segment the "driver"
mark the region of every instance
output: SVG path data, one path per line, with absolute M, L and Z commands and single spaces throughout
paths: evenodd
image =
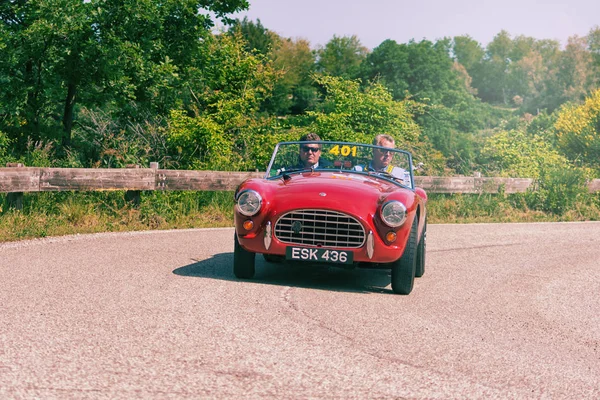
M 322 145 L 319 143 L 300 143 L 299 147 L 298 160 L 297 164 L 290 167 L 284 167 L 271 171 L 271 176 L 278 175 L 287 171 L 300 171 L 309 169 L 313 170 L 315 169 L 326 168 L 332 165 L 330 162 L 324 159 L 320 159 L 322 149 Z M 315 133 L 309 133 L 302 135 L 298 142 L 322 141 L 319 135 Z
M 319 161 L 321 154 L 321 145 L 316 143 L 309 143 L 305 144 L 300 144 L 299 153 L 299 163 L 297 168 L 306 168 L 315 169 L 319 168 Z M 318 134 L 314 133 L 309 133 L 302 136 L 298 141 L 322 141 Z

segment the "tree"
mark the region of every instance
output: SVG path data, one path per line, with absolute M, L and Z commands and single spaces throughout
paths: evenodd
M 493 103 L 497 103 L 508 104 L 511 97 L 509 92 L 508 83 L 508 69 L 511 62 L 510 56 L 512 51 L 513 43 L 508 32 L 503 30 L 490 42 L 486 48 L 486 54 L 482 66 L 484 73 L 474 76 L 474 85 L 478 90 L 479 96 L 485 101 Z
M 247 43 L 246 48 L 249 51 L 256 51 L 261 54 L 266 55 L 270 52 L 275 41 L 279 39 L 278 35 L 270 31 L 262 25 L 260 19 L 257 19 L 256 23 L 250 20 L 246 16 L 241 22 L 238 18 L 228 31 L 234 34 L 239 33 Z
M 100 8 L 98 20 L 101 42 L 105 44 L 104 49 L 106 57 L 106 79 L 105 84 L 109 86 L 114 104 L 127 115 L 140 115 L 143 119 L 146 113 L 158 113 L 165 116 L 171 108 L 179 106 L 179 94 L 187 89 L 181 86 L 187 79 L 187 71 L 198 63 L 207 40 L 211 35 L 213 23 L 207 12 L 212 11 L 218 18 L 230 21 L 225 15 L 247 8 L 247 0 L 94 0 Z
M 258 162 L 264 160 L 264 154 L 256 155 L 260 150 L 259 146 L 254 146 L 247 143 L 256 139 L 255 131 L 261 129 L 261 119 L 256 115 L 262 101 L 271 94 L 274 70 L 262 55 L 248 52 L 245 48 L 246 42 L 239 36 L 225 34 L 207 38 L 206 46 L 203 50 L 202 63 L 190 73 L 189 87 L 195 102 L 186 108 L 174 110 L 170 113 L 169 124 L 166 134 L 173 155 L 178 161 L 180 167 L 204 169 L 233 170 L 263 168 Z
M 462 83 L 467 92 L 474 95 L 477 94 L 477 89 L 472 87 L 472 77 L 468 73 L 466 69 L 463 65 L 456 61 L 455 61 L 452 68 L 455 72 L 458 78 Z
M 0 3 L 1 39 L 5 47 L 6 61 L 0 63 L 0 75 L 5 84 L 0 89 L 0 102 L 8 104 L 6 112 L 17 117 L 10 120 L 4 130 L 15 137 L 52 140 L 59 139 L 55 133 L 59 120 L 62 126 L 60 140 L 64 146 L 69 146 L 77 102 L 90 106 L 109 102 L 130 116 L 139 106 L 143 110 L 164 111 L 169 108 L 168 100 L 175 97 L 169 94 L 179 71 L 184 71 L 213 25 L 212 20 L 202 12 L 212 12 L 219 18 L 227 19 L 227 14 L 247 8 L 248 4 L 246 0 L 56 0 L 20 0 Z M 134 102 L 136 107 L 127 107 Z
M 502 131 L 498 132 L 487 140 L 482 150 L 482 155 L 489 172 L 497 176 L 538 178 L 543 171 L 568 166 L 568 160 L 553 148 L 543 137 L 536 134 L 532 135 L 526 133 L 524 129 L 514 129 L 516 130 Z
M 485 52 L 479 43 L 468 35 L 463 36 L 457 36 L 453 38 L 453 42 L 452 51 L 457 62 L 463 65 L 469 74 L 473 75 L 478 65 L 482 62 Z
M 420 137 L 420 129 L 414 119 L 413 113 L 418 106 L 413 100 L 394 101 L 391 94 L 382 84 L 372 83 L 361 89 L 361 82 L 357 80 L 346 80 L 340 77 L 324 76 L 317 76 L 316 80 L 318 84 L 322 85 L 325 93 L 324 101 L 316 111 L 311 111 L 307 113 L 314 121 L 309 128 L 318 134 L 325 140 L 333 140 L 370 143 L 377 134 L 385 133 L 391 135 L 395 138 L 397 147 L 412 151 L 416 161 L 423 160 L 426 164 L 426 173 L 440 173 L 443 169 L 444 161 L 443 156 L 432 148 L 430 144 Z
M 399 100 L 411 95 L 415 100 L 450 106 L 456 99 L 456 92 L 467 93 L 467 89 L 458 72 L 454 67 L 454 62 L 450 56 L 450 41 L 445 39 L 435 43 L 425 40 L 418 42 L 411 41 L 407 44 L 398 44 L 390 39 L 385 41 L 368 55 L 365 61 L 362 76 L 365 81 L 378 80 L 392 91 L 394 99 Z
M 600 90 L 595 90 L 585 101 L 583 105 L 568 104 L 564 105 L 558 112 L 558 116 L 555 124 L 556 134 L 558 141 L 558 145 L 561 150 L 569 159 L 578 161 L 582 165 L 596 168 L 600 167 Z
M 388 90 L 382 85 L 377 83 L 369 84 L 364 90 L 360 90 L 360 80 L 346 80 L 339 77 L 321 76 L 316 78 L 317 83 L 323 86 L 326 94 L 324 101 L 317 111 L 307 112 L 311 117 L 315 118 L 316 131 L 325 140 L 332 139 L 365 142 L 369 143 L 376 134 L 387 133 L 393 135 L 401 148 L 419 140 L 419 128 L 412 117 L 412 109 L 409 101 L 394 101 Z
M 361 44 L 359 39 L 355 35 L 340 37 L 334 35 L 332 39 L 322 48 L 317 51 L 317 71 L 334 76 L 338 76 L 348 79 L 356 78 L 361 64 L 368 53 L 368 49 Z
M 28 137 L 34 141 L 42 139 L 54 139 L 52 131 L 60 117 L 59 104 L 65 104 L 65 114 L 72 87 L 57 76 L 60 72 L 69 70 L 68 62 L 75 62 L 83 43 L 72 52 L 70 46 L 74 41 L 81 43 L 91 31 L 83 29 L 85 14 L 82 9 L 88 7 L 80 2 L 67 2 L 59 0 L 49 0 L 48 2 L 34 1 L 22 1 L 2 2 L 0 6 L 0 20 L 4 48 L 0 74 L 3 78 L 3 84 L 0 88 L 0 103 L 5 104 L 4 113 L 12 117 L 6 118 L 4 128 L 8 134 L 17 139 L 17 145 L 24 146 Z M 61 94 L 61 87 L 56 85 L 56 81 L 67 88 L 67 94 Z M 71 16 L 65 19 L 61 18 L 64 8 Z M 70 123 L 63 118 L 63 125 L 67 130 Z M 71 81 L 79 79 L 75 75 Z M 59 101 L 56 96 L 63 97 Z
M 399 100 L 406 98 L 409 87 L 408 79 L 409 67 L 409 55 L 406 49 L 406 45 L 399 44 L 393 40 L 387 39 L 378 46 L 368 55 L 363 63 L 361 75 L 364 83 L 371 81 L 379 81 L 390 90 L 394 99 Z
M 315 54 L 311 49 L 308 41 L 301 39 L 292 40 L 292 39 L 279 38 L 274 43 L 273 49 L 270 54 L 274 67 L 278 75 L 273 92 L 273 96 L 266 101 L 265 109 L 278 115 L 293 114 L 299 114 L 314 107 L 318 98 L 317 90 L 312 81 L 312 75 L 315 70 Z
M 560 97 L 557 81 L 557 77 L 561 55 L 560 46 L 558 42 L 553 40 L 537 40 L 534 44 L 530 52 L 511 66 L 510 73 L 511 89 L 514 95 L 520 96 L 523 100 L 520 111 L 532 113 L 538 115 L 542 110 L 552 111 L 556 108 Z
M 597 72 L 598 68 L 600 68 L 600 26 L 596 25 L 590 31 L 586 37 L 587 41 L 588 48 L 592 55 L 594 59 L 594 64 Z
M 5 157 L 7 156 L 10 142 L 10 140 L 6 134 L 1 131 L 0 132 L 0 165 L 5 165 L 6 161 Z
M 509 57 L 512 64 L 519 61 L 530 54 L 535 49 L 537 41 L 535 38 L 522 35 L 519 35 L 512 40 L 512 44 L 510 53 Z
M 527 105 L 539 102 L 541 96 L 545 91 L 545 85 L 548 74 L 548 71 L 543 62 L 541 54 L 536 51 L 533 51 L 514 63 L 510 65 L 509 86 L 511 89 L 511 95 L 513 99 L 517 97 L 521 99 L 521 103 L 513 100 L 514 105 L 520 106 L 525 102 Z
M 412 41 L 407 44 L 399 44 L 390 40 L 384 42 L 369 54 L 364 64 L 364 76 L 366 80 L 374 80 L 389 87 L 395 100 L 410 98 L 423 104 L 420 108 L 420 112 L 415 115 L 415 119 L 422 129 L 424 141 L 429 142 L 445 156 L 449 168 L 462 173 L 469 173 L 475 162 L 477 142 L 474 135 L 481 129 L 489 127 L 491 121 L 500 119 L 493 116 L 492 110 L 473 96 L 475 90 L 470 84 L 471 78 L 465 69 L 451 57 L 453 42 L 447 38 L 434 43 L 425 40 L 417 43 Z M 477 54 L 477 43 L 467 38 L 456 40 L 460 45 L 456 48 L 462 60 L 473 66 L 480 65 Z
M 560 68 L 556 78 L 563 91 L 563 102 L 568 101 L 579 101 L 583 100 L 589 89 L 592 83 L 592 78 L 591 74 L 592 68 L 592 57 L 589 51 L 587 51 L 587 42 L 585 38 L 575 36 L 568 38 L 568 42 L 560 60 Z

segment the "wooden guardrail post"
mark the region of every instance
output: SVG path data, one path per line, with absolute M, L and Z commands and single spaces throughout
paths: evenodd
M 473 178 L 474 192 L 477 193 L 481 194 L 483 187 L 483 182 L 482 177 L 480 172 L 475 171 L 473 174 Z
M 127 190 L 125 193 L 124 197 L 127 202 L 131 203 L 134 207 L 138 207 L 141 203 L 141 190 Z M 128 164 L 127 163 L 126 168 L 140 168 L 140 165 L 136 164 Z
M 8 192 L 6 198 L 6 204 L 7 208 L 11 209 L 22 210 L 23 208 L 23 192 Z M 7 163 L 6 166 L 10 168 L 21 168 L 25 166 L 20 163 Z
M 127 190 L 124 196 L 126 201 L 130 203 L 135 207 L 138 207 L 141 203 L 141 196 L 142 190 Z M 159 169 L 159 162 L 150 162 L 150 168 L 156 171 Z M 125 168 L 133 168 L 137 169 L 140 168 L 140 164 L 128 164 Z M 151 189 L 154 190 L 154 188 Z

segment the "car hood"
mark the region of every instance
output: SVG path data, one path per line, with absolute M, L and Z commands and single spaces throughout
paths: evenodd
M 397 185 L 381 179 L 361 174 L 346 172 L 325 172 L 314 171 L 289 175 L 287 179 L 282 178 L 265 182 L 267 187 L 262 188 L 272 213 L 279 214 L 288 210 L 302 208 L 311 208 L 332 209 L 356 215 L 363 215 L 367 211 L 372 213 L 380 203 L 390 198 L 402 201 L 410 210 L 414 202 L 414 192 L 406 188 L 402 188 Z

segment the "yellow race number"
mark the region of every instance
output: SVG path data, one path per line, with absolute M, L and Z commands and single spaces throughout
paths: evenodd
M 350 155 L 355 156 L 357 155 L 357 150 L 356 146 L 352 146 L 344 145 L 340 147 L 339 145 L 336 145 L 330 149 L 329 153 L 337 156 L 341 154 L 341 155 L 345 157 Z

